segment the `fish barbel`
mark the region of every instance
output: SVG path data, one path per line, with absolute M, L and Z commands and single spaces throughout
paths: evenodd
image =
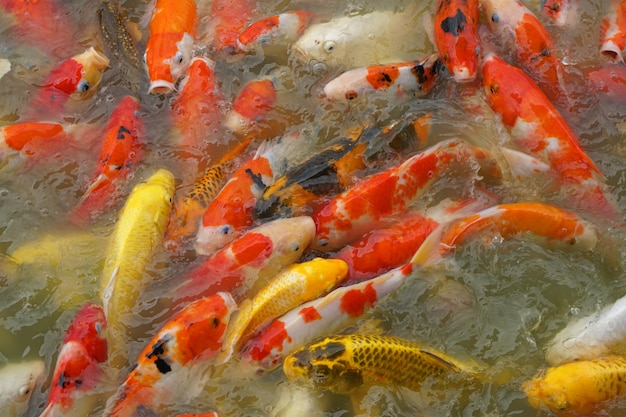
M 10 417 L 23 417 L 27 412 L 29 400 L 37 384 L 44 375 L 45 369 L 45 363 L 41 360 L 35 360 L 18 363 L 12 363 L 0 368 L 0 408 L 3 416 Z
M 363 386 L 378 385 L 397 385 L 404 386 L 412 390 L 418 390 L 423 381 L 432 376 L 440 378 L 470 370 L 445 354 L 428 349 L 418 343 L 391 336 L 383 336 L 356 334 L 327 337 L 297 350 L 286 357 L 283 366 L 284 372 L 288 379 L 303 381 L 318 389 L 325 389 L 337 393 L 350 393 Z
M 122 367 L 119 361 L 126 362 L 125 350 L 118 345 L 123 342 L 122 330 L 126 327 L 123 318 L 131 314 L 140 294 L 145 269 L 154 252 L 160 247 L 172 206 L 172 199 L 174 192 L 174 177 L 168 170 L 160 169 L 145 182 L 136 185 L 133 189 L 120 213 L 119 218 L 107 248 L 105 265 L 102 274 L 100 293 L 110 330 L 110 363 L 115 367 Z

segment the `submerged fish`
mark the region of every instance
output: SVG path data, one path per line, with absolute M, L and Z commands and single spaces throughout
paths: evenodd
M 616 63 L 624 63 L 623 51 L 626 46 L 626 2 L 621 0 L 611 0 L 610 10 L 603 19 L 601 25 L 601 42 L 600 51 L 606 56 L 613 59 Z
M 4 417 L 23 417 L 27 412 L 29 400 L 38 382 L 44 376 L 45 368 L 45 363 L 41 360 L 21 362 L 6 365 L 0 369 L 0 409 Z
M 542 0 L 542 14 L 548 17 L 559 27 L 563 27 L 572 23 L 578 21 L 578 6 L 579 0 Z
M 101 307 L 95 304 L 87 303 L 77 312 L 64 337 L 51 382 L 51 386 L 46 406 L 40 417 L 85 417 L 91 412 L 97 399 L 96 391 L 103 376 L 103 366 L 107 358 L 106 321 L 104 313 Z
M 380 385 L 395 385 L 404 386 L 412 390 L 418 390 L 421 384 L 429 377 L 443 378 L 469 370 L 445 354 L 429 349 L 418 343 L 391 336 L 381 336 L 354 334 L 327 337 L 295 351 L 285 358 L 283 369 L 288 379 L 301 381 L 307 383 L 315 388 L 329 390 L 336 393 L 350 393 L 363 386 Z
M 591 416 L 609 406 L 611 401 L 618 398 L 623 398 L 626 390 L 626 357 L 618 356 L 607 356 L 598 359 L 568 363 L 555 368 L 550 368 L 533 379 L 523 383 L 523 389 L 527 396 L 530 404 L 535 408 L 539 409 L 545 407 L 560 417 Z
M 37 122 L 23 122 L 0 127 L 0 159 L 5 159 L 9 154 L 20 153 L 29 157 L 34 157 L 44 154 L 49 154 L 67 145 L 67 141 L 71 140 L 73 136 L 73 131 L 72 127 L 57 123 Z
M 314 17 L 314 13 L 303 10 L 294 10 L 261 19 L 251 24 L 244 30 L 239 35 L 237 39 L 237 46 L 243 51 L 247 52 L 252 50 L 256 47 L 276 42 L 280 40 L 293 42 L 298 38 L 309 25 Z

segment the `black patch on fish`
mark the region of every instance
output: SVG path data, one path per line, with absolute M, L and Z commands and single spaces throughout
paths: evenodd
M 446 33 L 450 33 L 454 36 L 459 36 L 464 29 L 467 22 L 466 17 L 463 12 L 459 8 L 454 16 L 448 17 L 442 21 L 441 25 L 441 29 Z
M 416 79 L 417 79 L 421 90 L 421 85 L 428 79 L 426 75 L 425 74 L 424 66 L 420 63 L 412 67 L 411 71 Z
M 245 173 L 249 175 L 256 186 L 263 190 L 266 188 L 266 184 L 263 182 L 262 175 L 253 173 L 251 169 L 249 169 L 249 168 L 245 170 Z
M 144 405 L 138 405 L 134 412 L 132 416 L 135 417 L 161 417 L 158 413 Z
M 161 339 L 152 346 L 152 351 L 145 356 L 149 359 L 155 358 L 154 363 L 160 373 L 165 374 L 171 371 L 171 367 L 164 358 L 160 356 L 165 354 L 165 346 L 169 339 Z
M 131 134 L 131 131 L 125 127 L 126 126 L 121 125 L 118 130 L 116 138 L 118 140 L 124 140 L 125 138 L 125 134 Z
M 311 351 L 311 356 L 315 358 L 334 359 L 341 357 L 344 353 L 346 349 L 344 344 L 339 342 L 330 342 L 314 347 Z

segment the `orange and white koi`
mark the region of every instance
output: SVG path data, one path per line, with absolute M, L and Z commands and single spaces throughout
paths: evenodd
M 611 404 L 612 400 L 623 399 L 626 391 L 626 357 L 620 356 L 606 356 L 598 359 L 568 363 L 555 368 L 550 368 L 529 381 L 524 382 L 522 387 L 528 397 L 529 402 L 535 409 L 546 408 L 560 417 L 568 417 L 602 415 L 607 415 L 604 410 Z
M 478 18 L 478 0 L 438 0 L 435 11 L 434 32 L 436 46 L 442 61 L 457 82 L 467 82 L 475 79 L 478 71 L 478 61 L 481 49 L 480 42 L 477 32 Z
M 51 148 L 57 148 L 69 140 L 73 136 L 71 127 L 57 123 L 35 122 L 24 122 L 5 126 L 0 128 L 0 157 L 3 158 L 7 155 L 14 153 L 20 153 L 29 157 L 44 153 Z
M 574 21 L 578 15 L 578 0 L 542 0 L 542 14 L 548 17 L 559 27 L 563 27 Z
M 603 19 L 601 25 L 601 40 L 600 51 L 606 56 L 617 62 L 624 63 L 623 55 L 623 51 L 626 46 L 626 1 L 622 0 L 612 0 L 609 13 Z
M 500 115 L 503 124 L 508 128 L 512 138 L 521 149 L 542 160 L 549 163 L 559 183 L 568 188 L 568 195 L 575 206 L 614 219 L 618 216 L 615 204 L 604 183 L 604 179 L 598 168 L 581 147 L 578 138 L 561 115 L 542 91 L 523 70 L 512 66 L 493 54 L 489 54 L 484 60 L 483 73 L 483 83 L 488 103 L 495 112 Z
M 298 217 L 277 219 L 263 224 L 250 230 L 218 251 L 186 275 L 186 282 L 176 290 L 176 303 L 181 299 L 192 300 L 213 294 L 219 291 L 230 292 L 237 301 L 241 300 L 256 293 L 259 288 L 265 286 L 268 280 L 299 259 L 308 247 L 315 235 L 315 225 L 310 217 L 302 216 Z
M 65 416 L 72 417 L 87 416 L 93 408 L 97 399 L 95 391 L 104 375 L 103 366 L 108 357 L 107 348 L 106 329 L 107 325 L 103 309 L 98 305 L 87 303 L 78 312 L 66 332 L 54 371 L 46 407 L 40 417 L 55 417 Z
M 563 101 L 566 97 L 566 93 L 562 88 L 564 73 L 563 66 L 559 60 L 554 54 L 554 44 L 550 34 L 536 16 L 518 0 L 482 0 L 481 4 L 484 10 L 492 32 L 497 33 L 500 40 L 504 43 L 510 41 L 514 46 L 518 65 L 527 72 L 530 76 L 552 101 Z
M 331 290 L 345 278 L 348 271 L 347 265 L 343 260 L 315 258 L 313 260 L 293 265 L 285 269 L 271 280 L 255 295 L 249 300 L 242 302 L 239 310 L 230 325 L 223 347 L 224 361 L 230 358 L 234 351 L 239 351 L 242 345 L 276 318 L 282 315 L 306 302 L 317 298 Z
M 84 99 L 96 91 L 99 85 L 104 71 L 109 66 L 109 59 L 92 47 L 79 54 L 63 61 L 47 75 L 40 85 L 37 94 L 29 104 L 24 116 L 24 120 L 35 121 L 51 118 L 58 118 L 68 100 L 73 99 Z
M 233 54 L 237 52 L 239 48 L 238 43 L 238 38 L 240 34 L 251 19 L 252 13 L 256 6 L 256 1 L 252 0 L 238 0 L 234 1 L 228 0 L 213 0 L 210 15 L 214 22 L 214 32 L 213 43 L 218 52 L 222 53 Z
M 622 353 L 626 344 L 626 297 L 622 297 L 614 303 L 600 311 L 574 321 L 570 323 L 555 336 L 548 344 L 546 359 L 553 367 L 569 362 L 581 360 L 591 360 L 610 353 Z
M 190 304 L 166 323 L 150 341 L 138 357 L 135 365 L 115 395 L 109 400 L 104 416 L 109 417 L 129 417 L 141 414 L 142 410 L 154 410 L 165 404 L 181 401 L 189 400 L 199 393 L 202 384 L 201 377 L 210 367 L 221 348 L 224 335 L 232 313 L 236 305 L 229 293 L 217 293 Z
M 238 169 L 220 191 L 204 212 L 196 240 L 196 250 L 199 254 L 208 255 L 239 236 L 252 225 L 254 220 L 252 215 L 256 201 L 262 194 L 266 187 L 292 163 L 297 163 L 307 151 L 309 147 L 300 140 L 300 132 L 293 131 L 271 142 L 263 142 L 254 156 Z
M 145 60 L 150 81 L 149 93 L 166 94 L 172 92 L 176 81 L 183 76 L 191 61 L 194 40 L 196 36 L 198 20 L 196 4 L 195 0 L 157 0 L 149 25 L 150 34 L 145 51 Z
M 244 86 L 234 101 L 232 110 L 225 117 L 224 125 L 235 134 L 240 135 L 245 135 L 249 131 L 251 127 L 263 121 L 274 106 L 277 98 L 277 89 L 271 78 L 263 78 L 251 81 Z
M 395 166 L 366 178 L 343 193 L 337 195 L 313 214 L 317 231 L 315 248 L 326 251 L 340 248 L 371 230 L 391 224 L 391 219 L 405 211 L 418 197 L 448 169 L 466 163 L 471 160 L 479 162 L 494 162 L 485 151 L 458 140 L 446 140 L 410 158 L 400 165 Z M 500 175 L 490 171 L 490 175 Z M 496 168 L 494 164 L 490 168 Z
M 312 12 L 303 10 L 294 10 L 261 19 L 251 24 L 239 34 L 237 44 L 240 50 L 247 52 L 252 50 L 256 47 L 271 43 L 275 43 L 277 39 L 293 42 L 299 37 L 310 24 L 316 15 Z
M 347 100 L 349 101 L 368 96 L 384 94 L 398 98 L 405 98 L 422 97 L 428 94 L 434 85 L 441 68 L 441 63 L 437 52 L 421 60 L 395 64 L 379 65 L 374 65 L 363 68 L 353 69 L 343 73 L 329 82 L 324 87 L 324 94 L 328 99 L 339 101 Z
M 106 126 L 95 175 L 78 204 L 70 214 L 69 218 L 72 223 L 79 225 L 86 224 L 113 206 L 118 200 L 120 196 L 118 191 L 121 183 L 132 174 L 135 166 L 142 159 L 143 149 L 144 126 L 140 113 L 139 101 L 131 96 L 126 96 L 119 103 L 112 113 Z

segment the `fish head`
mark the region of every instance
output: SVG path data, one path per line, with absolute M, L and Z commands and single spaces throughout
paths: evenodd
M 347 354 L 345 344 L 325 339 L 320 342 L 303 347 L 293 352 L 286 357 L 283 364 L 284 373 L 288 379 L 307 383 L 317 389 L 329 390 L 335 393 L 348 394 L 363 384 L 363 378 L 360 371 L 350 366 L 348 361 L 342 358 Z
M 347 25 L 336 25 L 329 22 L 327 23 L 321 23 L 310 26 L 292 46 L 295 57 L 300 61 L 308 63 L 316 71 L 323 72 L 327 69 L 327 65 L 342 61 L 342 55 L 348 54 L 346 46 L 346 34 L 342 29 Z
M 227 224 L 216 226 L 203 226 L 201 222 L 198 230 L 195 245 L 196 252 L 201 255 L 210 255 L 234 240 L 241 234 L 241 230 L 238 230 L 231 225 Z
M 489 54 L 484 58 L 483 73 L 483 85 L 484 91 L 487 97 L 487 102 L 493 110 L 501 115 L 503 123 L 508 126 L 513 126 L 520 112 L 520 103 L 522 99 L 521 90 L 521 85 L 517 85 L 516 79 L 520 70 L 508 64 L 500 58 L 493 54 Z
M 182 36 L 176 33 L 165 33 L 163 34 L 152 35 L 148 43 L 144 57 L 147 67 L 150 80 L 149 92 L 152 94 L 166 94 L 174 91 L 176 81 L 184 75 L 192 60 L 193 50 L 193 36 L 185 32 Z
M 552 384 L 547 384 L 543 378 L 535 378 L 531 380 L 523 383 L 522 388 L 526 395 L 531 406 L 536 409 L 546 407 L 555 413 L 559 414 L 568 410 L 570 406 L 565 392 L 565 388 Z
M 45 365 L 43 361 L 39 360 L 35 360 L 14 364 L 10 364 L 0 369 L 0 410 L 2 410 L 2 415 L 6 415 L 9 417 L 19 417 L 25 414 L 28 408 L 28 403 L 32 393 L 36 385 L 43 376 L 45 371 Z
M 107 358 L 107 345 L 106 332 L 107 324 L 105 315 L 102 307 L 98 305 L 90 303 L 86 303 L 77 313 L 74 320 L 70 325 L 66 333 L 63 343 L 74 342 L 81 344 L 89 355 L 98 362 L 104 362 Z
M 285 218 L 277 219 L 266 223 L 254 229 L 254 232 L 261 234 L 270 239 L 272 243 L 272 253 L 271 255 L 275 262 L 279 262 L 284 265 L 288 265 L 298 260 L 311 243 L 315 235 L 315 225 L 311 217 L 307 216 L 298 216 L 300 217 Z
M 76 83 L 74 89 L 71 93 L 71 97 L 75 99 L 83 99 L 91 95 L 97 88 L 101 81 L 103 73 L 109 65 L 109 59 L 104 55 L 91 47 L 84 52 L 74 57 L 74 60 L 81 65 L 80 77 Z

